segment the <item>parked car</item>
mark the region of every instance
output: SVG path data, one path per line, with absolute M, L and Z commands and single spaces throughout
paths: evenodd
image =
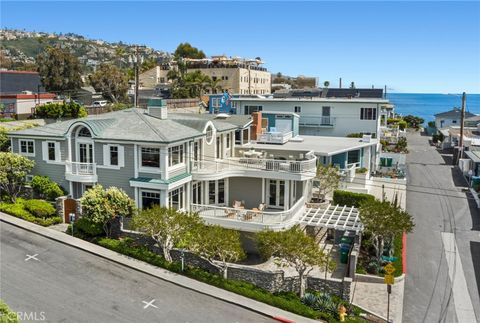
M 108 101 L 104 100 L 100 100 L 102 101 L 94 101 L 92 105 L 94 107 L 103 107 L 107 105 L 108 103 Z

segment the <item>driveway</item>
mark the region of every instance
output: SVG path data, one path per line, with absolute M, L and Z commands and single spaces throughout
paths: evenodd
M 407 157 L 407 211 L 414 217 L 416 225 L 413 233 L 408 235 L 407 246 L 407 271 L 404 302 L 404 322 L 463 322 L 467 323 L 480 321 L 480 213 L 471 197 L 464 190 L 467 184 L 458 170 L 451 165 L 451 155 L 442 154 L 428 144 L 429 137 L 410 132 L 407 136 L 410 153 Z
M 24 230 L 6 223 L 0 222 L 0 297 L 13 309 L 23 315 L 24 321 L 43 320 L 50 322 L 272 322 L 269 318 L 240 307 L 170 283 L 74 248 Z

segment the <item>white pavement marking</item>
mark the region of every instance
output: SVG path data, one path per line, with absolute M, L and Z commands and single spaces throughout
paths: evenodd
M 31 259 L 33 259 L 38 261 L 40 260 L 35 257 L 39 255 L 38 254 L 30 255 L 27 254 L 26 256 L 28 257 L 24 259 L 26 260 L 24 261 L 27 261 Z
M 153 304 L 155 301 L 155 299 L 151 300 L 150 302 L 144 301 L 141 302 L 145 304 L 146 304 L 143 308 L 145 309 L 151 306 L 157 308 L 159 308 Z
M 474 311 L 471 299 L 469 294 L 465 277 L 458 249 L 455 241 L 455 237 L 453 233 L 445 232 L 441 232 L 443 244 L 449 271 L 449 275 L 452 287 L 455 309 L 458 321 L 461 322 L 470 322 L 474 323 L 477 322 Z

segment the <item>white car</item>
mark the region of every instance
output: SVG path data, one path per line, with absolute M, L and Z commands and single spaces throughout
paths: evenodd
M 94 101 L 92 105 L 94 107 L 102 107 L 107 105 L 108 103 L 108 101 L 103 100 L 101 101 Z

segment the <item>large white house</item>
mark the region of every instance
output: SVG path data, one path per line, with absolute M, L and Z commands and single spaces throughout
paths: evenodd
M 169 115 L 163 100 L 151 99 L 148 110 L 131 109 L 50 124 L 45 126 L 10 133 L 13 151 L 35 160 L 34 174 L 46 175 L 64 187 L 73 198 L 80 198 L 84 192 L 97 183 L 105 187 L 114 186 L 121 188 L 134 199 L 138 208 L 146 208 L 154 204 L 173 207 L 177 209 L 197 211 L 208 222 L 243 231 L 251 232 L 266 229 L 280 230 L 305 220 L 307 216 L 324 216 L 335 225 L 354 230 L 359 230 L 358 216 L 348 208 L 342 207 L 320 212 L 306 207 L 312 195 L 312 183 L 318 163 L 338 165 L 350 180 L 358 168 L 372 169 L 375 165 L 377 140 L 369 138 L 343 138 L 308 136 L 299 136 L 297 127 L 298 115 L 285 113 L 269 114 L 270 126 L 264 129 L 262 114 L 244 115 L 222 115 L 181 113 Z M 345 212 L 349 219 L 339 221 L 339 216 Z
M 388 100 L 377 98 L 319 98 L 321 97 L 299 98 L 292 97 L 286 98 L 258 97 L 234 97 L 232 100 L 233 110 L 236 114 L 243 115 L 249 115 L 253 112 L 257 111 L 270 112 L 286 112 L 298 114 L 300 118 L 299 123 L 299 133 L 302 135 L 310 135 L 343 137 L 355 133 L 369 134 L 376 138 L 380 132 L 383 118 L 385 124 L 386 119 L 391 110 L 391 106 Z

